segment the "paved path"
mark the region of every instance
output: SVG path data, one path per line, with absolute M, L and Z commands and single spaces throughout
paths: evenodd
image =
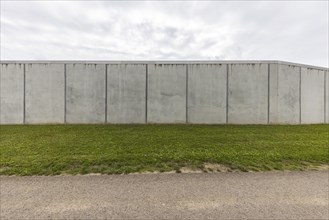
M 1 183 L 1 214 L 0 219 L 148 219 L 244 219 L 329 219 L 329 175 L 328 171 L 314 171 L 312 172 L 276 172 L 254 173 L 170 174 L 148 174 L 85 176 L 24 177 L 0 177 Z

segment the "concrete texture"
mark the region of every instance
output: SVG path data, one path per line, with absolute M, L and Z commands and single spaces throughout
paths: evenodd
M 270 83 L 269 92 L 270 96 L 269 111 L 270 113 L 269 122 L 273 124 L 300 124 L 300 67 L 296 66 L 286 65 L 270 64 Z
M 268 116 L 268 64 L 229 64 L 228 85 L 228 123 L 237 124 L 266 124 Z
M 227 92 L 226 94 L 227 86 L 227 64 L 220 65 L 210 64 L 194 64 L 192 65 L 188 65 L 188 123 L 209 124 L 221 124 L 226 123 L 226 106 Z
M 0 86 L 0 124 L 77 123 L 189 123 L 208 124 L 225 124 L 226 122 L 236 124 L 305 124 L 329 122 L 329 84 L 328 68 L 324 68 L 278 61 L 144 61 L 55 61 L 39 62 L 35 61 L 5 62 L 0 61 L 1 65 Z M 326 80 L 324 76 L 326 71 Z
M 107 82 L 107 123 L 145 123 L 146 118 L 146 65 L 140 64 L 110 64 L 107 69 L 108 75 Z
M 1 64 L 0 79 L 0 124 L 24 124 L 24 64 Z
M 186 65 L 177 64 L 148 64 L 148 81 L 147 110 L 147 122 L 152 123 L 186 123 L 186 71 L 187 73 Z
M 65 95 L 65 91 L 64 64 L 26 64 L 26 89 L 25 93 L 26 99 L 26 123 L 64 123 L 64 113 Z
M 6 219 L 153 219 L 329 219 L 329 177 L 327 172 L 314 172 L 280 172 L 246 173 L 157 174 L 148 174 L 85 176 L 1 177 L 1 200 L 0 219 Z
M 325 98 L 325 113 L 326 123 L 329 124 L 329 71 L 326 71 L 326 82 L 325 80 L 326 85 L 325 83 L 326 90 L 324 100 Z
M 66 67 L 66 123 L 105 123 L 105 91 L 106 80 L 105 65 L 101 64 L 67 64 Z
M 306 124 L 325 123 L 324 114 L 324 85 L 325 78 L 324 71 L 319 70 L 315 69 L 301 68 L 301 123 Z

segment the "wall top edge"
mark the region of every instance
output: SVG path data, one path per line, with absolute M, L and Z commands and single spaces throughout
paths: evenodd
M 187 61 L 181 60 L 163 61 L 159 60 L 138 60 L 134 61 L 124 60 L 0 60 L 0 64 L 53 64 L 51 63 L 58 64 L 276 64 L 289 65 L 308 68 L 324 70 L 329 72 L 329 68 L 297 63 L 284 61 L 272 60 L 185 60 Z

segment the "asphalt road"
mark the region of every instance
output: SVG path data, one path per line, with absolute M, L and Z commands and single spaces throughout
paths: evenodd
M 143 174 L 121 175 L 79 176 L 27 177 L 0 177 L 1 183 L 1 214 L 0 219 L 212 219 L 329 219 L 329 171 L 313 171 L 311 172 L 273 172 L 251 173 L 215 173 L 185 174 Z

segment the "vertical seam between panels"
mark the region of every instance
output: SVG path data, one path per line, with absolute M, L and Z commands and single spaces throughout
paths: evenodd
M 148 64 L 146 64 L 145 67 L 146 68 L 145 71 L 146 74 L 145 75 L 146 82 L 145 83 L 145 124 L 147 124 L 147 119 L 148 121 L 147 116 L 148 118 L 147 112 L 148 114 Z
M 228 124 L 228 118 L 229 120 L 228 116 L 229 100 L 229 66 L 230 68 L 229 64 L 227 64 L 226 77 L 226 124 Z
M 105 64 L 105 122 L 106 124 L 108 120 L 107 117 L 107 105 L 108 99 L 107 101 L 108 86 L 108 81 L 107 83 L 108 79 L 108 73 L 107 75 L 108 70 L 108 66 L 109 65 Z
M 188 64 L 186 64 L 186 123 L 189 123 L 188 118 Z
M 302 70 L 302 67 L 300 67 L 299 78 L 299 114 L 300 112 L 299 119 L 299 124 L 301 124 L 302 120 L 301 121 L 302 115 L 302 99 L 301 97 L 302 93 L 301 89 L 302 91 L 301 87 L 302 73 L 301 74 Z
M 26 64 L 24 64 L 23 69 L 23 124 L 27 123 L 26 122 Z
M 66 89 L 67 91 L 66 86 L 67 88 L 67 79 L 66 68 L 66 64 L 64 64 L 64 123 L 66 123 L 66 114 L 67 108 L 66 104 L 67 100 L 67 94 L 65 93 L 67 93 Z
M 327 87 L 327 83 L 326 83 L 328 79 L 327 78 L 327 73 L 329 72 L 324 71 L 324 123 L 328 122 L 327 121 L 326 114 L 327 109 L 326 106 L 327 105 L 326 100 L 326 92 L 327 88 L 325 87 Z
M 271 123 L 270 122 L 270 64 L 268 64 L 268 101 L 267 116 L 267 124 Z

